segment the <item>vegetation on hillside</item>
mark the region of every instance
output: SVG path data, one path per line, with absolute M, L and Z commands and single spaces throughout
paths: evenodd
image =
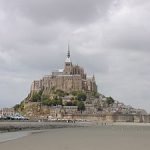
M 41 102 L 43 105 L 52 106 L 62 105 L 62 99 L 57 97 L 57 95 L 55 98 L 51 99 L 46 96 L 43 95 L 41 101 Z
M 29 99 L 30 102 L 39 102 L 43 105 L 50 106 L 55 106 L 59 105 L 66 106 L 78 106 L 78 110 L 81 111 L 85 110 L 84 100 L 85 102 L 87 98 L 87 97 L 86 93 L 81 91 L 74 91 L 71 93 L 70 94 L 65 92 L 61 90 L 56 90 L 54 88 L 52 92 L 53 98 L 51 98 L 48 96 L 43 94 L 43 91 L 40 91 L 32 94 L 32 95 Z M 70 101 L 67 101 L 63 102 L 63 100 L 66 95 L 66 97 L 68 96 L 70 97 Z
M 81 91 L 73 91 L 72 94 L 75 98 L 76 99 L 80 101 L 86 101 L 86 99 L 87 97 L 85 92 Z
M 78 101 L 77 105 L 78 107 L 78 112 L 79 110 L 82 114 L 82 110 L 83 112 L 85 110 L 85 106 L 83 101 Z
M 83 91 L 74 91 L 70 93 L 67 93 L 61 90 L 55 89 L 51 90 L 50 94 L 45 93 L 43 90 L 34 93 L 30 93 L 26 99 L 19 104 L 15 105 L 14 108 L 17 111 L 23 111 L 24 109 L 24 103 L 33 102 L 41 104 L 39 105 L 50 106 L 59 106 L 57 105 L 66 106 L 77 106 L 79 111 L 82 113 L 85 109 L 85 105 L 87 98 L 87 93 L 86 93 Z M 103 100 L 103 104 L 101 104 L 95 103 L 94 107 L 98 109 L 99 111 L 103 110 L 103 107 L 109 107 L 115 102 L 113 98 L 111 97 L 103 97 L 107 99 L 104 102 Z M 93 97 L 98 98 L 100 97 L 100 94 L 96 92 L 91 93 L 92 98 Z
M 112 105 L 115 101 L 112 97 L 106 97 L 106 102 L 108 105 L 108 106 Z
M 24 109 L 24 101 L 23 101 L 19 104 L 17 104 L 13 107 L 16 112 L 20 112 L 21 110 L 21 113 Z

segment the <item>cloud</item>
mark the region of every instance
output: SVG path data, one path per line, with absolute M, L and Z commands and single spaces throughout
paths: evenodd
M 147 0 L 104 0 L 83 0 L 79 1 L 69 0 L 32 0 L 28 1 L 24 0 L 14 0 L 12 1 L 0 0 L 0 75 L 0 94 L 1 96 L 0 101 L 2 106 L 14 105 L 16 103 L 24 99 L 28 93 L 32 80 L 39 79 L 46 74 L 50 74 L 53 69 L 59 68 L 63 68 L 66 55 L 68 41 L 70 44 L 71 53 L 73 62 L 82 66 L 85 68 L 89 75 L 95 74 L 99 87 L 99 91 L 108 96 L 110 95 L 118 100 L 136 107 L 142 107 L 149 111 L 150 109 L 149 92 L 150 68 L 149 70 L 150 63 L 149 59 L 150 55 L 149 51 L 150 47 L 149 41 L 150 37 L 150 23 L 149 19 L 150 15 L 150 2 Z
M 6 1 L 2 0 L 3 8 L 4 9 L 8 11 L 6 12 L 13 13 L 15 14 L 13 15 L 18 15 L 18 14 L 38 23 L 39 24 L 62 20 L 62 21 L 66 21 L 71 23 L 76 23 L 78 24 L 85 23 L 93 21 L 97 19 L 97 17 L 102 17 L 106 15 L 108 11 L 112 4 L 113 4 L 114 0 L 104 0 L 106 1 L 98 0 L 82 0 L 78 1 L 70 0 L 44 0 L 44 2 L 41 2 L 41 0 L 33 0 L 29 1 L 21 0 L 15 0 L 12 2 L 7 3 Z
M 149 17 L 149 11 L 150 3 L 148 2 L 142 5 L 134 6 L 123 5 L 119 11 L 115 12 L 115 15 L 110 15 L 109 19 L 109 23 L 105 26 L 104 42 L 105 46 L 111 48 L 109 49 L 115 48 L 120 50 L 124 50 L 147 51 L 148 53 L 150 46 L 150 44 L 148 40 L 150 37 L 150 29 L 148 28 L 150 24 Z M 111 23 L 111 27 L 110 25 Z

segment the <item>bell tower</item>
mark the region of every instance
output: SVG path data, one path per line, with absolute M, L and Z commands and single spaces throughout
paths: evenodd
M 65 61 L 65 65 L 64 72 L 65 74 L 70 75 L 72 74 L 72 63 L 70 57 L 70 50 L 69 45 L 68 43 L 68 48 L 67 57 Z

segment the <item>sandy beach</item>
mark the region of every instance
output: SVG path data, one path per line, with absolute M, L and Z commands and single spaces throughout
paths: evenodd
M 0 148 L 3 150 L 10 150 L 8 149 L 15 150 L 68 150 L 110 150 L 108 149 L 115 150 L 149 150 L 150 146 L 150 141 L 149 143 L 150 135 L 150 126 L 128 126 L 117 125 L 113 126 L 97 126 L 89 127 L 67 128 L 51 129 L 41 132 L 33 133 L 26 136 L 18 139 L 0 143 Z

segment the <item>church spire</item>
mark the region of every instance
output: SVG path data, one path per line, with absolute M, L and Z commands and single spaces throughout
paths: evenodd
M 67 57 L 70 58 L 70 48 L 68 43 L 68 50 Z
M 70 51 L 69 42 L 68 44 L 68 48 L 67 57 L 65 61 L 65 62 L 70 63 L 71 63 L 70 55 Z

